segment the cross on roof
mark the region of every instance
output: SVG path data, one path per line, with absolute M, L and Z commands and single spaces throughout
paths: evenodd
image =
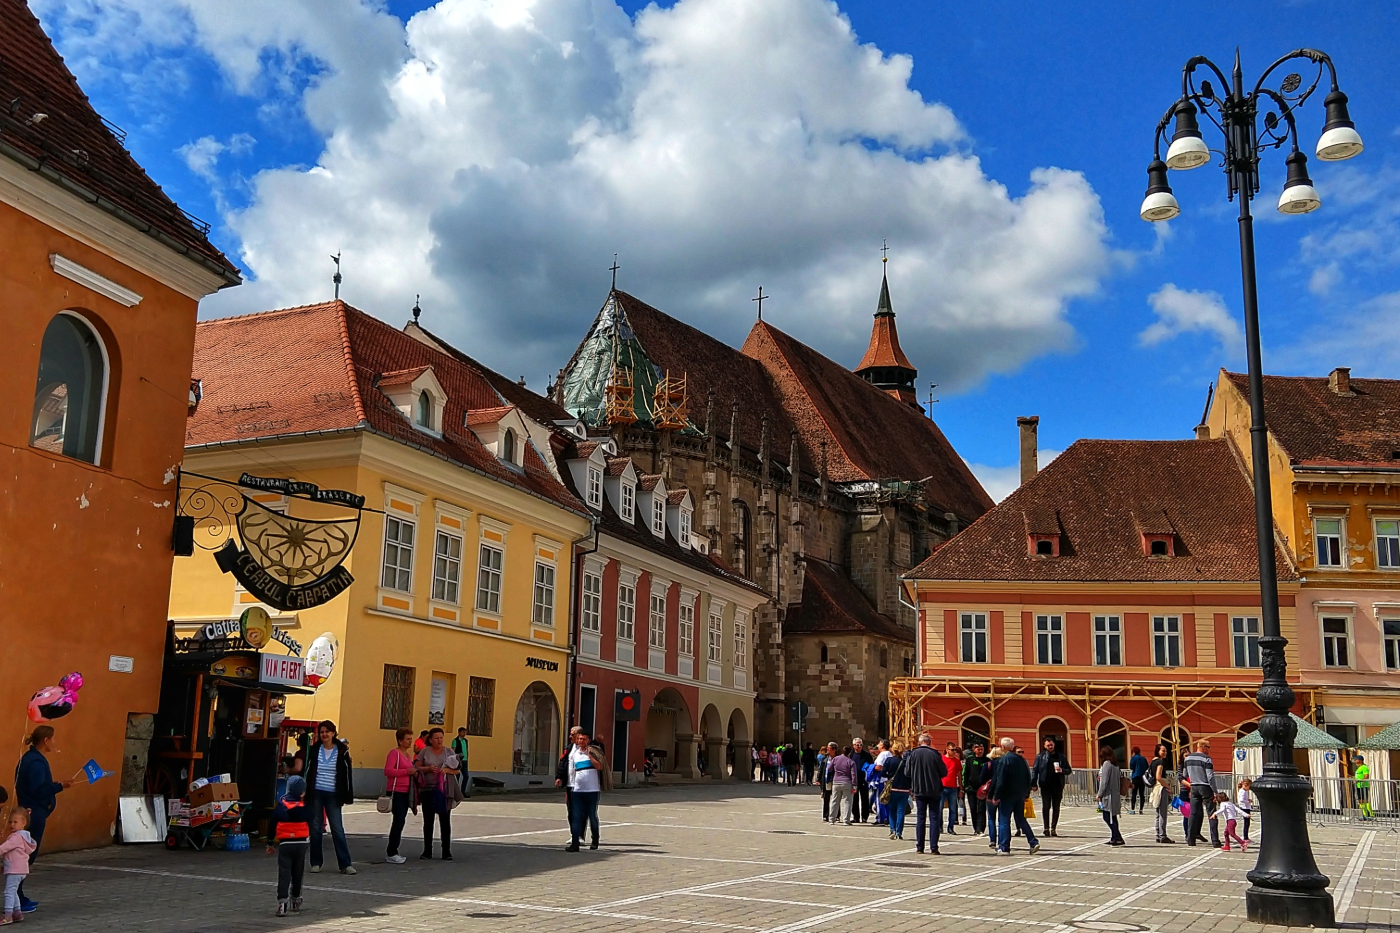
M 617 252 L 614 255 L 614 262 L 611 267 L 609 267 L 612 274 L 612 289 L 615 290 L 616 286 L 616 273 L 620 267 L 617 262 Z
M 882 239 L 882 245 L 881 249 L 882 255 L 882 263 L 888 263 L 888 253 L 889 249 L 887 245 L 887 240 Z
M 766 299 L 772 296 L 764 296 L 762 286 L 759 286 L 757 297 L 750 300 L 758 303 L 758 319 L 762 321 L 762 302 Z

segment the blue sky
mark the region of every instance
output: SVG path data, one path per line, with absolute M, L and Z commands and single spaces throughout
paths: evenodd
M 1179 88 L 1181 63 L 1199 52 L 1228 67 L 1238 44 L 1248 79 L 1285 51 L 1308 44 L 1332 54 L 1367 151 L 1347 164 L 1308 163 L 1324 207 L 1310 216 L 1283 218 L 1273 209 L 1285 170 L 1280 153 L 1269 155 L 1255 212 L 1266 369 L 1316 376 L 1346 364 L 1359 376 L 1396 377 L 1400 356 L 1400 113 L 1396 98 L 1400 9 L 1391 4 L 1331 3 L 1177 4 L 1171 10 L 1119 3 L 1057 5 L 866 2 L 688 0 L 660 9 L 603 0 L 446 0 L 441 4 L 340 0 L 338 12 L 289 0 L 31 0 L 100 112 L 126 129 L 133 154 L 182 206 L 214 223 L 214 240 L 249 272 L 250 283 L 204 303 L 210 317 L 329 297 L 330 251 L 346 251 L 346 299 L 397 324 L 422 292 L 426 323 L 483 360 L 540 388 L 566 358 L 604 297 L 612 252 L 621 253 L 619 286 L 737 344 L 752 321 L 751 294 L 763 283 L 772 321 L 845 363 L 860 357 L 878 292 L 880 239 L 889 238 L 893 303 L 922 387 L 939 381 L 934 417 L 995 493 L 1014 473 L 1017 415 L 1040 414 L 1041 446 L 1055 452 L 1080 437 L 1188 437 L 1218 367 L 1243 368 L 1236 211 L 1214 166 L 1172 176 L 1184 214 L 1163 231 L 1138 219 L 1154 125 Z M 1299 115 L 1308 154 L 1322 125 L 1321 93 Z

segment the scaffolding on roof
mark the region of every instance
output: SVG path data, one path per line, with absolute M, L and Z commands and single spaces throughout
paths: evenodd
M 678 378 L 670 377 L 669 369 L 661 380 L 657 382 L 653 395 L 652 415 L 654 425 L 658 430 L 671 431 L 684 429 L 687 425 L 687 378 L 684 374 Z
M 634 391 L 631 370 L 615 364 L 611 370 L 605 390 L 605 404 L 604 417 L 608 425 L 613 426 L 619 425 L 626 426 L 636 423 L 638 419 L 634 407 Z

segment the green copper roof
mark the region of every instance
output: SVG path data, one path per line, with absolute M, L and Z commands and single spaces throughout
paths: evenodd
M 1294 720 L 1298 730 L 1294 747 L 1301 749 L 1324 749 L 1339 750 L 1346 747 L 1344 743 L 1324 731 L 1302 719 L 1295 714 L 1290 713 L 1290 717 Z M 1235 747 L 1263 747 L 1263 739 L 1257 730 L 1235 741 Z
M 1377 734 L 1359 742 L 1357 748 L 1362 749 L 1387 750 L 1400 750 L 1400 723 L 1396 723 L 1387 727 Z

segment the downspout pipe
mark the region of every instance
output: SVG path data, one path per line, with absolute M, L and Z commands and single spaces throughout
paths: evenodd
M 566 729 L 575 724 L 578 651 L 581 620 L 582 570 L 584 557 L 597 551 L 600 543 L 597 517 L 590 516 L 590 533 L 572 542 L 571 549 L 574 553 L 573 582 L 569 614 L 569 646 L 566 682 L 567 694 L 565 708 L 565 719 Z M 593 546 L 586 550 L 578 550 L 578 546 L 591 537 Z

